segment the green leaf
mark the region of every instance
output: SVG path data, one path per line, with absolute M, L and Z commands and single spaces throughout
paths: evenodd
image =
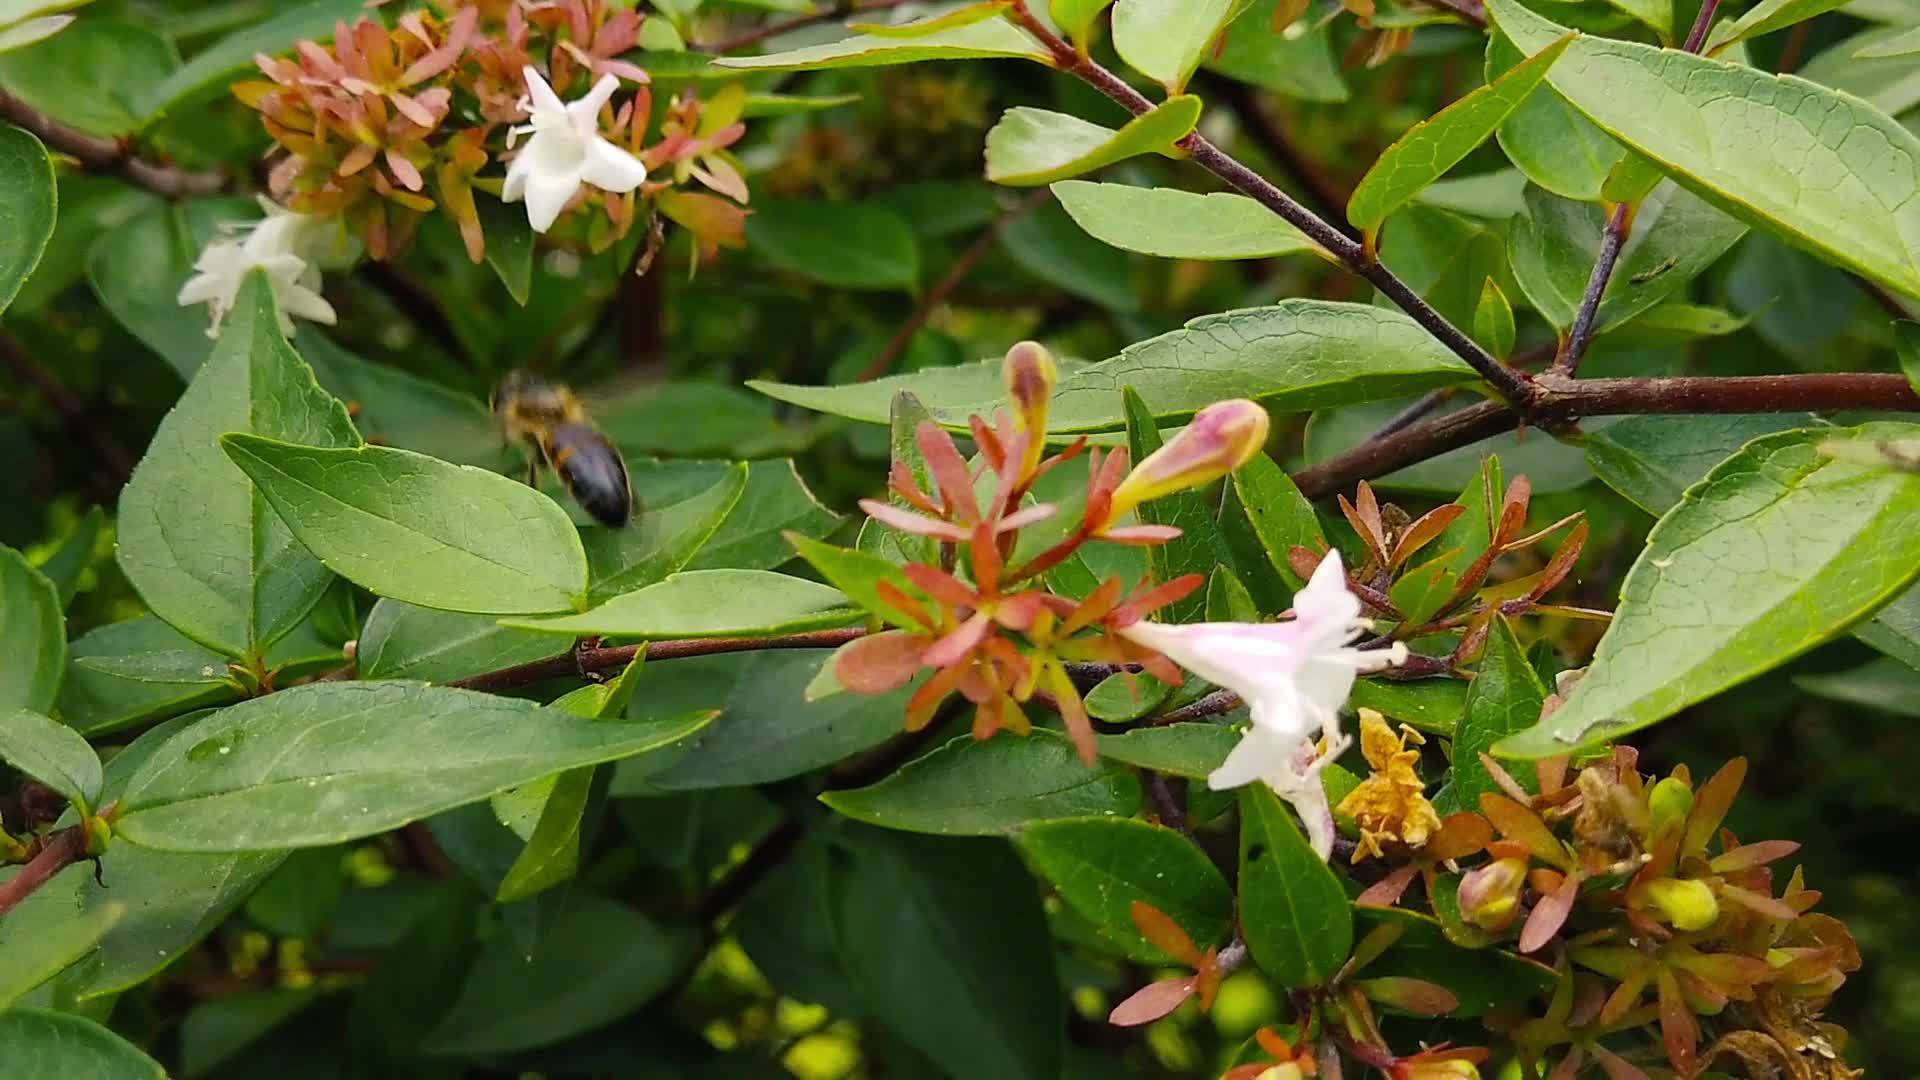
M 1131 385 L 1161 422 L 1182 420 L 1215 401 L 1235 397 L 1253 398 L 1275 412 L 1294 412 L 1472 381 L 1472 370 L 1405 315 L 1366 305 L 1289 298 L 1271 307 L 1232 311 L 1193 319 L 1186 327 L 1128 347 L 1117 356 L 1064 377 L 1053 400 L 1049 431 L 1086 432 L 1117 430 L 1125 424 L 1120 389 Z M 922 395 L 936 414 L 944 417 L 935 398 Z
M 495 890 L 495 898 L 505 904 L 527 899 L 572 878 L 578 869 L 584 822 L 595 793 L 597 766 L 583 766 L 549 776 L 493 796 L 492 804 L 496 817 L 526 841 Z M 556 700 L 551 707 L 588 719 L 618 718 L 626 712 L 645 661 L 644 653 L 633 660 L 614 680 L 604 683 L 591 683 Z
M 953 430 L 964 430 L 970 413 L 988 414 L 1005 400 L 1001 359 L 924 370 L 838 386 L 808 386 L 750 379 L 746 385 L 773 398 L 808 409 L 881 425 L 890 424 L 892 399 L 900 392 L 910 392 L 920 399 L 937 422 Z M 1084 366 L 1069 361 L 1059 364 L 1062 378 Z
M 1136 728 L 1120 735 L 1097 735 L 1098 751 L 1103 758 L 1184 778 L 1202 780 L 1218 768 L 1239 740 L 1239 733 L 1224 723 L 1182 722 L 1171 724 Z
M 1665 302 L 1650 309 L 1611 331 L 1610 343 L 1619 346 L 1647 346 L 1660 347 L 1689 344 L 1701 338 L 1731 335 L 1748 326 L 1752 320 L 1724 309 L 1679 302 Z
M 311 683 L 245 702 L 206 717 L 156 751 L 126 801 L 115 831 L 134 843 L 174 851 L 240 851 L 322 845 L 371 835 L 562 770 L 627 757 L 674 744 L 712 720 L 712 713 L 696 713 L 667 720 L 622 723 L 586 720 L 523 701 L 413 683 Z
M 143 1052 L 99 1024 L 74 1014 L 17 1009 L 0 1014 L 0 1075 L 20 1077 L 84 1077 L 90 1080 L 166 1080 L 165 1070 Z
M 42 713 L 51 712 L 60 687 L 67 656 L 64 606 L 54 585 L 14 549 L 0 545 L 0 640 L 7 644 L 0 652 L 0 711 L 22 708 Z
M 1341 882 L 1314 850 L 1274 793 L 1262 784 L 1250 784 L 1240 790 L 1241 821 L 1239 890 L 1241 927 L 1248 945 L 1262 972 L 1289 989 L 1324 985 L 1346 960 L 1353 943 L 1353 918 Z
M 1284 470 L 1266 455 L 1257 455 L 1233 474 L 1233 483 L 1240 503 L 1273 569 L 1289 588 L 1297 590 L 1306 583 L 1292 570 L 1287 553 L 1296 545 L 1320 552 L 1328 547 L 1315 512 Z
M 1133 923 L 1129 910 L 1135 901 L 1148 903 L 1176 921 L 1202 950 L 1225 943 L 1232 928 L 1234 901 L 1229 885 L 1198 845 L 1174 830 L 1128 818 L 1091 817 L 1036 823 L 1016 833 L 1015 844 L 1028 860 L 1053 885 L 1068 906 L 1091 922 L 1099 933 L 1135 961 L 1163 965 L 1173 960 L 1143 938 Z
M 381 445 L 411 450 L 458 464 L 495 468 L 504 461 L 499 424 L 479 399 L 388 365 L 374 362 L 347 351 L 309 323 L 297 324 L 294 346 L 312 368 L 319 385 L 348 405 L 355 425 L 364 437 Z
M 1440 678 L 1405 681 L 1364 678 L 1356 681 L 1349 701 L 1353 708 L 1372 708 L 1393 721 L 1407 724 L 1421 731 L 1452 738 L 1466 713 L 1469 684 L 1460 679 Z
M 475 193 L 474 203 L 485 238 L 485 260 L 517 303 L 525 307 L 531 294 L 534 247 L 533 233 L 526 214 L 484 193 Z
M 1008 57 L 1047 62 L 1052 55 L 1023 31 L 1002 20 L 994 19 L 916 37 L 863 34 L 824 44 L 756 57 L 723 57 L 714 62 L 718 68 L 772 71 L 792 71 L 850 67 L 875 67 L 931 60 L 953 60 Z
M 1920 587 L 1912 587 L 1879 610 L 1872 620 L 1854 629 L 1855 636 L 1872 647 L 1913 667 L 1920 668 Z
M 657 708 L 666 701 L 675 709 L 712 708 L 719 714 L 715 722 L 685 742 L 662 767 L 653 767 L 653 759 L 639 759 L 619 767 L 613 792 L 616 796 L 763 784 L 807 773 L 868 750 L 900 731 L 908 689 L 873 697 L 844 693 L 809 701 L 804 696 L 808 683 L 833 654 L 830 650 L 806 649 L 692 658 L 652 666 L 639 677 L 640 697 Z
M 123 904 L 111 904 L 64 913 L 64 917 L 49 919 L 11 917 L 0 921 L 0 1010 L 11 1009 L 20 998 L 49 980 L 94 949 L 101 939 L 126 912 Z
M 273 298 L 263 272 L 250 274 L 213 354 L 166 417 L 121 496 L 117 556 L 121 568 L 153 612 L 196 641 L 236 658 L 259 654 L 308 615 L 332 579 L 326 567 L 297 542 L 287 526 L 217 445 L 223 432 L 244 432 L 332 447 L 355 447 L 360 441 L 341 403 L 319 388 L 311 371 L 280 334 Z
M 307 39 L 324 45 L 331 42 L 336 22 L 352 23 L 367 13 L 361 0 L 309 0 L 226 36 L 202 50 L 160 82 L 148 87 L 140 96 L 135 110 L 149 128 L 161 117 L 217 97 L 241 76 L 261 77 L 253 60 L 258 54 L 274 55 L 288 52 L 295 43 Z
M 1051 189 L 1072 219 L 1090 235 L 1116 248 L 1165 258 L 1215 260 L 1267 258 L 1306 252 L 1321 254 L 1319 248 L 1273 212 L 1246 196 L 1223 192 L 1202 195 L 1170 188 L 1138 187 L 1125 184 L 1068 180 L 1055 183 Z
M 604 1025 L 632 1013 L 669 986 L 693 953 L 696 943 L 687 929 L 662 927 L 626 905 L 585 892 L 575 892 L 541 935 L 539 948 L 530 960 L 508 934 L 499 934 L 488 941 L 468 973 L 457 1000 L 425 1039 L 422 1049 L 433 1055 L 486 1056 L 547 1045 Z
M 905 576 L 900 567 L 884 558 L 864 551 L 842 548 L 796 535 L 789 538 L 792 547 L 848 600 L 876 618 L 897 624 L 904 620 L 904 616 L 882 602 L 877 591 L 878 583 L 887 582 L 911 596 L 919 595 L 919 591 Z
M 1280 0 L 1255 0 L 1228 28 L 1217 51 L 1207 53 L 1203 66 L 1235 80 L 1301 100 L 1332 103 L 1345 101 L 1351 96 L 1333 47 L 1330 29 L 1324 21 L 1317 25 L 1297 24 L 1277 33 L 1273 28 Z
M 1474 480 L 1486 458 L 1496 456 L 1507 465 L 1509 473 L 1529 476 L 1535 495 L 1568 491 L 1587 483 L 1592 478 L 1579 447 L 1550 438 L 1543 438 L 1537 429 L 1524 434 L 1508 433 L 1462 447 L 1372 480 L 1375 490 L 1416 492 L 1449 499 Z M 1416 399 L 1404 397 L 1361 406 L 1317 411 L 1309 421 L 1303 458 L 1307 465 L 1319 464 L 1363 442 Z M 1435 411 L 1437 417 L 1457 411 L 1451 404 Z
M 1035 884 L 1003 842 L 920 837 L 873 830 L 847 830 L 831 853 L 825 889 L 837 953 L 869 1014 L 914 1049 L 956 1075 L 1004 1080 L 1056 1080 L 1060 1075 L 1066 1016 L 1051 940 Z
M 1916 393 L 1920 393 L 1920 323 L 1898 319 L 1893 325 L 1897 357 L 1901 368 Z
M 1192 95 L 1169 98 L 1116 131 L 1068 114 L 1024 106 L 1008 109 L 986 138 L 986 176 L 989 181 L 1010 186 L 1039 186 L 1074 177 L 1140 154 L 1153 153 L 1169 157 L 1178 156 L 1177 143 L 1193 131 L 1201 113 L 1201 101 Z
M 210 319 L 206 307 L 182 307 L 176 298 L 202 249 L 228 223 L 256 221 L 261 211 L 251 200 L 225 197 L 159 204 L 118 227 L 103 232 L 94 243 L 86 265 L 87 276 L 97 296 L 115 319 L 169 364 L 184 380 L 191 380 L 216 345 L 208 333 Z
M 1887 160 L 1920 160 L 1920 139 L 1889 117 L 1861 102 L 1801 79 L 1632 42 L 1586 37 L 1576 40 L 1550 74 L 1551 85 L 1601 128 L 1725 211 L 1902 293 L 1920 293 L 1920 271 L 1910 254 L 1920 230 L 1920 172 L 1885 168 Z M 1545 48 L 1565 30 L 1510 0 L 1491 0 L 1488 13 L 1524 52 Z M 1781 186 L 1773 179 L 1783 174 L 1820 180 Z M 1693 119 L 1683 126 L 1670 122 L 1677 115 Z M 1822 117 L 1810 126 L 1801 117 Z
M 1707 56 L 1715 56 L 1736 43 L 1759 37 L 1812 19 L 1846 5 L 1849 0 L 1762 0 L 1734 21 L 1717 23 L 1707 38 L 1704 51 Z M 1891 54 L 1870 49 L 1858 55 L 1869 58 Z
M 1115 0 L 1050 0 L 1049 11 L 1053 22 L 1075 43 L 1087 40 L 1096 19 Z
M 1885 656 L 1848 670 L 1825 674 L 1795 676 L 1794 685 L 1816 696 L 1845 704 L 1889 713 L 1900 716 L 1920 718 L 1920 671 L 1893 656 Z
M 772 200 L 756 203 L 746 226 L 746 241 L 755 253 L 773 266 L 833 287 L 872 290 L 912 289 L 918 280 L 921 258 L 918 240 L 909 225 L 894 211 L 866 202 L 837 203 Z
M 383 598 L 374 605 L 362 628 L 357 647 L 357 663 L 361 679 L 405 679 L 442 683 L 543 658 L 559 651 L 560 646 L 547 634 L 501 627 L 494 617 L 441 611 Z
M 1496 1007 L 1550 994 L 1557 978 L 1551 967 L 1504 950 L 1468 949 L 1450 942 L 1439 920 L 1405 909 L 1356 905 L 1352 910 L 1357 933 L 1363 936 L 1385 926 L 1394 926 L 1399 934 L 1385 952 L 1364 969 L 1365 978 L 1410 977 L 1433 983 L 1453 993 L 1460 1005 L 1448 1016 L 1465 1019 L 1478 1017 Z
M 1484 658 L 1468 690 L 1464 713 L 1453 741 L 1451 780 L 1433 799 L 1434 808 L 1443 816 L 1461 811 L 1479 811 L 1480 795 L 1502 790 L 1479 758 L 1505 737 L 1527 729 L 1539 721 L 1547 690 L 1504 617 L 1496 617 L 1488 635 Z M 1529 771 L 1522 769 L 1516 779 L 1528 787 Z
M 820 539 L 838 527 L 841 517 L 815 499 L 789 458 L 749 462 L 747 486 L 731 512 L 685 568 L 694 570 L 726 568 L 773 569 L 793 559 L 793 548 L 785 537 L 790 534 Z
M 1462 575 L 1469 571 L 1491 543 L 1500 503 L 1506 488 L 1499 458 L 1488 455 L 1454 502 L 1464 509 L 1420 554 L 1426 560 L 1406 571 L 1390 588 L 1390 597 L 1411 627 L 1420 626 L 1439 613 L 1457 590 Z
M 179 1069 L 184 1076 L 204 1076 L 227 1063 L 264 1038 L 319 998 L 322 991 L 313 987 L 290 989 L 276 987 L 215 998 L 193 1006 L 181 1022 Z
M 842 815 L 885 828 L 952 836 L 1005 834 L 1034 821 L 1098 815 L 1130 817 L 1139 808 L 1141 793 L 1137 779 L 1128 771 L 1101 762 L 1091 769 L 1080 761 L 1071 743 L 1057 732 L 1037 730 L 1026 736 L 1005 734 L 985 740 L 958 737 L 867 788 L 823 793 L 820 800 Z
M 763 571 L 737 570 L 682 571 L 658 583 L 615 598 L 579 615 L 501 620 L 502 625 L 570 636 L 602 635 L 651 640 L 697 637 L 769 636 L 842 626 L 859 620 L 860 614 L 839 590 L 809 580 Z
M 1381 154 L 1353 191 L 1347 206 L 1347 218 L 1364 232 L 1372 234 L 1392 212 L 1445 173 L 1496 132 L 1497 127 L 1544 81 L 1549 69 L 1572 41 L 1571 35 L 1547 47 L 1409 130 Z
M 56 225 L 56 187 L 52 163 L 40 141 L 27 131 L 8 125 L 0 125 L 0 312 L 4 312 L 40 260 Z
M 1920 568 L 1920 476 L 1847 464 L 1822 455 L 1816 447 L 1829 439 L 1903 437 L 1917 430 L 1910 425 L 1876 424 L 1857 428 L 1786 432 L 1753 440 L 1691 488 L 1651 531 L 1645 548 L 1622 584 L 1619 607 L 1584 676 L 1563 704 L 1540 725 L 1500 743 L 1499 752 L 1518 758 L 1567 753 L 1649 725 L 1800 654 L 1869 615 L 1901 590 Z
M 61 610 L 68 608 L 77 592 L 82 574 L 91 566 L 100 533 L 105 521 L 104 511 L 97 505 L 88 509 L 57 547 L 38 564 L 37 569 L 55 587 Z M 10 640 L 16 640 L 12 635 L 4 635 Z
M 227 657 L 202 647 L 150 614 L 97 628 L 71 643 L 68 667 L 57 701 L 57 713 L 83 735 L 98 736 L 150 719 L 162 719 L 188 709 L 208 705 L 238 695 L 227 679 Z M 173 683 L 131 679 L 113 673 L 115 666 L 139 662 L 141 657 L 165 658 L 178 670 L 192 674 Z M 178 665 L 182 653 L 190 654 L 196 665 Z
M 1190 574 L 1210 575 L 1214 568 L 1233 564 L 1206 496 L 1199 490 L 1182 490 L 1143 503 L 1135 512 L 1143 523 L 1179 527 L 1181 534 L 1167 543 L 1147 548 L 1148 575 L 1159 584 Z M 1132 462 L 1142 462 L 1164 445 L 1160 430 L 1143 400 L 1131 386 L 1123 386 L 1122 393 L 1128 420 L 1128 439 Z M 1154 617 L 1170 623 L 1198 622 L 1206 616 L 1206 597 L 1203 589 L 1161 609 Z
M 1868 60 L 1903 57 L 1920 51 L 1920 28 L 1913 28 L 1864 46 L 1850 53 L 1852 58 L 1858 60 Z M 1837 52 L 1843 47 L 1836 47 Z
M 1605 333 L 1679 293 L 1747 233 L 1746 226 L 1669 181 L 1660 185 L 1636 208 L 1631 232 L 1608 283 L 1595 323 L 1597 332 Z M 1533 187 L 1526 193 L 1527 217 L 1517 220 L 1510 234 L 1510 256 L 1516 280 L 1543 316 L 1557 328 L 1570 327 L 1582 301 L 1601 244 L 1607 213 L 1601 206 L 1564 200 Z
M 97 807 L 103 776 L 100 760 L 85 739 L 72 728 L 30 709 L 17 708 L 0 713 L 0 757 L 20 771 L 48 786 L 70 801 L 84 807 Z
M 117 138 L 134 132 L 145 118 L 142 110 L 154 88 L 163 83 L 180 64 L 172 43 L 156 31 L 129 21 L 92 17 L 78 20 L 61 32 L 27 47 L 0 54 L 0 81 L 11 95 L 37 111 L 95 136 Z
M 1131 68 L 1166 87 L 1170 94 L 1179 94 L 1228 24 L 1246 7 L 1249 0 L 1116 0 L 1112 16 L 1112 36 L 1115 49 Z
M 1141 306 L 1133 281 L 1134 260 L 1082 232 L 1062 208 L 1051 203 L 1012 218 L 999 232 L 1000 245 L 1014 263 L 1037 279 L 1116 312 L 1138 313 Z
M 1512 307 L 1494 278 L 1487 278 L 1483 286 L 1480 301 L 1475 310 L 1474 329 L 1476 339 L 1495 356 L 1504 359 L 1512 352 L 1516 332 Z
M 577 532 L 561 508 L 537 490 L 498 474 L 388 447 L 324 448 L 232 433 L 219 439 L 228 457 L 247 474 L 306 549 L 339 575 L 381 596 L 445 610 L 500 614 L 539 613 L 574 608 L 584 599 L 588 566 Z
M 590 528 L 581 537 L 587 555 L 591 582 L 589 597 L 597 602 L 656 583 L 683 568 L 716 532 L 740 500 L 748 481 L 748 467 L 742 462 L 728 467 L 717 484 L 693 497 L 660 507 L 646 506 L 635 521 L 623 529 Z

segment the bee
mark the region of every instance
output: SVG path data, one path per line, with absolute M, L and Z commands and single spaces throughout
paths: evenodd
M 617 448 L 595 428 L 577 397 L 568 389 L 521 370 L 509 373 L 493 396 L 492 409 L 507 439 L 527 444 L 535 454 L 529 468 L 529 483 L 533 483 L 539 464 L 544 462 L 578 503 L 592 518 L 613 529 L 625 526 L 633 515 L 634 500 L 625 464 Z

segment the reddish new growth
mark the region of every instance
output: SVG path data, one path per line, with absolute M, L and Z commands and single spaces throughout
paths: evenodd
M 1050 592 L 1042 577 L 1092 541 L 1156 546 L 1180 535 L 1170 526 L 1129 523 L 1125 516 L 1142 502 L 1217 479 L 1262 450 L 1267 432 L 1266 413 L 1250 401 L 1228 401 L 1203 409 L 1182 433 L 1130 472 L 1126 452 L 1088 450 L 1082 437 L 1055 454 L 1045 455 L 1046 418 L 1056 377 L 1054 362 L 1040 345 L 1022 342 L 1008 353 L 1004 370 L 1011 411 L 1000 411 L 992 424 L 975 415 L 969 426 L 979 453 L 970 466 L 949 434 L 927 419 L 914 429 L 913 450 L 893 461 L 890 488 L 898 503 L 865 500 L 861 505 L 873 519 L 909 535 L 906 547 L 925 556 L 876 586 L 886 621 L 896 628 L 847 645 L 834 664 L 840 682 L 859 693 L 882 693 L 904 685 L 925 668 L 934 671 L 908 701 L 906 728 L 924 728 L 941 702 L 957 691 L 976 706 L 974 735 L 984 739 L 1004 728 L 1023 734 L 1031 728 L 1024 706 L 1038 699 L 1060 714 L 1081 756 L 1091 765 L 1096 755 L 1093 729 L 1066 665 L 1082 661 L 1139 668 L 1173 685 L 1182 681 L 1179 669 L 1158 653 L 1126 640 L 1117 631 L 1200 588 L 1204 577 L 1188 575 L 1127 593 L 1120 579 L 1110 578 L 1079 601 Z M 1085 452 L 1089 456 L 1086 496 L 1078 522 L 1061 523 L 1058 505 L 1031 501 L 1030 492 L 1040 476 Z M 1050 538 L 1022 544 L 1043 523 Z

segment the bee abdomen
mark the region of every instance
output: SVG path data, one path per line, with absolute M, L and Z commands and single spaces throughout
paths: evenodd
M 564 485 L 584 509 L 599 522 L 611 527 L 623 527 L 631 517 L 632 498 L 626 470 L 620 454 L 606 438 L 590 426 L 570 422 L 554 425 L 549 432 L 545 449 L 550 462 Z

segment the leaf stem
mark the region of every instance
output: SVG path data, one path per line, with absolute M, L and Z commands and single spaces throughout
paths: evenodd
M 0 89 L 0 117 L 34 134 L 50 149 L 73 159 L 87 172 L 118 175 L 134 185 L 171 199 L 213 194 L 229 189 L 232 179 L 223 172 L 198 172 L 185 170 L 173 165 L 150 162 L 136 155 L 130 141 L 104 138 L 78 130 L 50 117 Z
M 864 628 L 852 627 L 762 638 L 703 638 L 655 641 L 650 643 L 606 648 L 596 647 L 578 648 L 537 660 L 449 682 L 450 687 L 490 692 L 512 689 L 571 675 L 605 674 L 620 671 L 642 653 L 651 661 L 759 650 L 834 648 L 867 634 Z
M 1370 282 L 1451 351 L 1471 366 L 1501 397 L 1523 412 L 1531 411 L 1532 378 L 1501 363 L 1448 320 L 1358 242 L 1311 211 L 1276 186 L 1195 131 L 1180 143 L 1193 161 L 1288 222 L 1356 274 Z M 1049 51 L 1060 70 L 1077 77 L 1137 116 L 1152 110 L 1154 103 L 1104 66 L 1083 55 L 1030 12 L 1025 0 L 1015 0 L 1005 16 Z
M 0 917 L 4 915 L 26 899 L 61 870 L 86 859 L 86 834 L 83 826 L 73 826 L 54 833 L 41 849 L 12 877 L 0 884 Z
M 1685 52 L 1699 53 L 1705 41 L 1719 5 L 1719 0 L 1704 0 L 1701 7 L 1682 47 Z
M 1598 309 L 1632 228 L 1635 206 L 1623 201 L 1615 206 L 1604 228 L 1600 249 L 1581 302 L 1563 349 L 1550 369 L 1553 373 L 1570 377 L 1575 374 L 1595 334 Z

